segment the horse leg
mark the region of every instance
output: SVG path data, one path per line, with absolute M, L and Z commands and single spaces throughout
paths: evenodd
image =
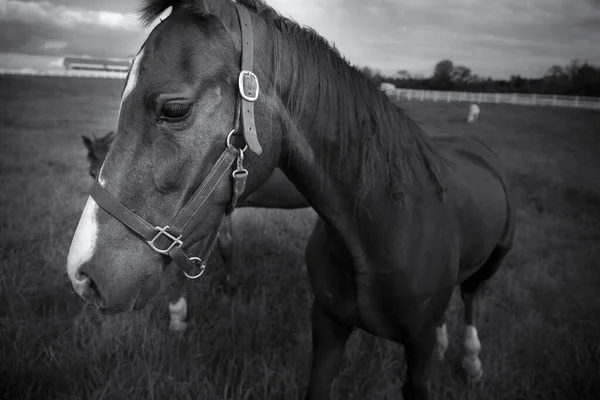
M 312 314 L 312 334 L 313 354 L 312 367 L 307 392 L 304 400 L 322 400 L 329 399 L 331 386 L 335 377 L 338 373 L 340 368 L 343 356 L 345 345 L 353 329 L 352 327 L 342 324 L 330 315 L 315 301 L 313 305 Z
M 465 327 L 465 334 L 463 344 L 464 353 L 463 358 L 462 365 L 469 379 L 475 382 L 480 380 L 483 375 L 483 371 L 479 355 L 481 347 L 476 326 L 476 320 L 481 311 L 481 300 L 486 283 L 494 274 L 498 269 L 507 253 L 509 248 L 501 247 L 497 247 L 480 269 L 461 284 L 461 294 L 465 309 L 464 317 Z
M 436 328 L 435 324 L 431 324 L 424 327 L 417 336 L 406 338 L 403 340 L 406 363 L 406 378 L 402 388 L 403 398 L 406 400 L 428 400 L 430 396 L 431 361 L 436 343 Z
M 224 269 L 223 288 L 228 295 L 231 295 L 235 289 L 236 283 L 233 274 L 234 274 L 233 259 L 234 250 L 233 245 L 233 238 L 232 234 L 233 230 L 232 219 L 233 213 L 227 219 L 220 234 L 218 241 L 218 244 Z
M 436 343 L 435 352 L 436 356 L 439 361 L 443 361 L 445 353 L 449 345 L 449 340 L 447 330 L 446 320 L 446 316 L 445 311 L 437 324 L 436 329 Z
M 173 266 L 175 269 L 175 280 L 171 286 L 169 292 L 169 304 L 170 320 L 169 329 L 173 331 L 185 331 L 187 327 L 186 317 L 187 319 L 187 302 L 185 298 L 185 288 L 187 280 L 183 272 L 180 268 Z

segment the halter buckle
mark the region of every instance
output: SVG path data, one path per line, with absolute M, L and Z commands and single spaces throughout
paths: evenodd
M 170 227 L 168 225 L 163 228 L 156 226 L 155 230 L 159 232 L 154 236 L 153 240 L 147 241 L 147 243 L 150 247 L 159 254 L 168 255 L 169 251 L 176 246 L 178 247 L 182 246 L 183 243 L 181 239 L 182 235 L 176 237 L 167 231 Z M 172 241 L 168 248 L 164 249 L 160 249 L 155 246 L 155 241 L 162 235 L 163 235 Z
M 246 101 L 253 102 L 257 100 L 259 93 L 259 84 L 258 80 L 256 76 L 253 72 L 246 70 L 242 70 L 239 75 L 238 80 L 239 91 L 241 95 Z

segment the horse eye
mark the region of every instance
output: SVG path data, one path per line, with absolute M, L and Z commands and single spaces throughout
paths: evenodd
M 184 119 L 189 115 L 193 105 L 189 103 L 171 102 L 163 105 L 159 118 L 160 121 L 175 122 L 180 121 Z

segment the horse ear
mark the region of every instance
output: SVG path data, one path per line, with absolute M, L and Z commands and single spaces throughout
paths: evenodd
M 83 142 L 84 145 L 90 154 L 93 154 L 94 152 L 94 144 L 92 140 L 88 137 L 84 135 L 81 135 Z

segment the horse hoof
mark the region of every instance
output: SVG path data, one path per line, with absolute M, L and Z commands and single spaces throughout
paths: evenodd
M 479 369 L 477 372 L 472 375 L 468 374 L 467 375 L 468 382 L 473 384 L 477 383 L 481 381 L 483 377 L 483 369 Z
M 187 328 L 187 322 L 183 321 L 175 320 L 171 320 L 173 321 L 170 321 L 169 329 L 172 331 L 177 332 L 184 332 Z
M 474 383 L 480 381 L 483 375 L 483 370 L 481 362 L 478 357 L 474 359 L 470 357 L 465 357 L 463 361 L 462 367 L 466 374 L 469 382 L 473 382 Z

